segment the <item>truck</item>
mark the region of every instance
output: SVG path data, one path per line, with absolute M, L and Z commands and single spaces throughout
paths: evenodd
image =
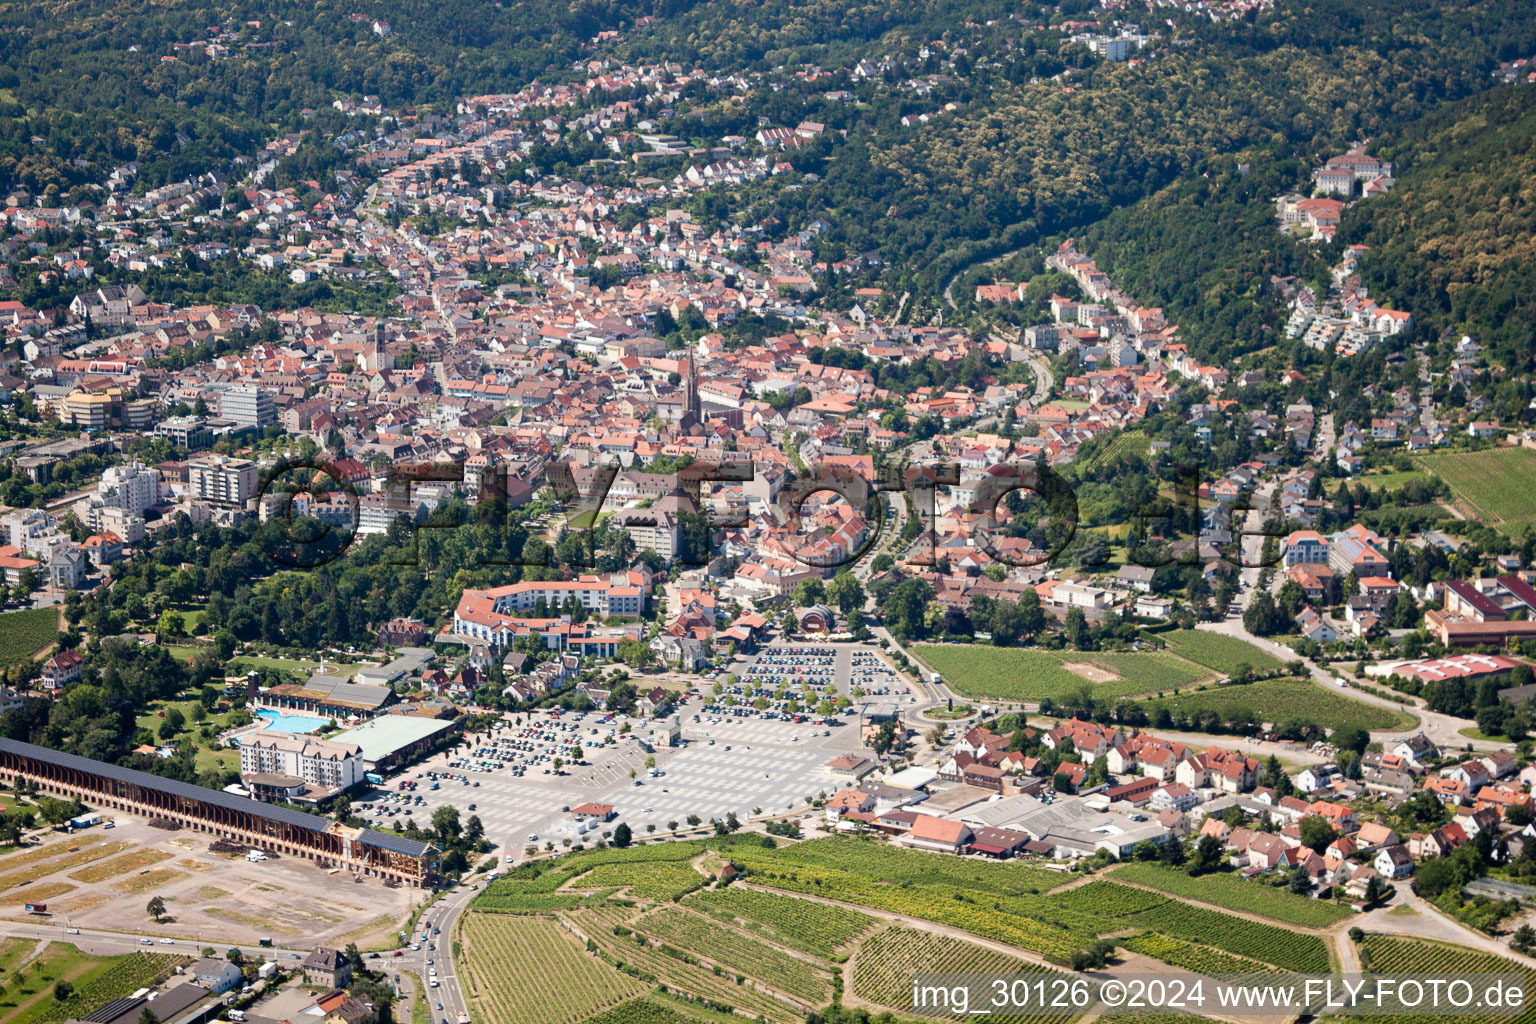
M 32 903 L 30 902 L 25 904 L 25 911 L 30 914 L 43 915 L 47 914 L 47 903 Z
M 259 946 L 265 948 L 269 948 L 273 946 L 273 939 L 269 937 L 261 937 L 259 940 Z
M 369 783 L 376 786 L 380 786 L 384 784 L 385 780 L 383 776 L 377 773 L 369 772 L 365 774 L 365 780 Z
M 942 677 L 940 673 L 936 672 L 930 672 L 930 682 L 935 685 L 942 684 Z

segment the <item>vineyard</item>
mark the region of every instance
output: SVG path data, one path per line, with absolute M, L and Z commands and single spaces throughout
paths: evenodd
M 659 995 L 654 995 L 629 1001 L 588 1019 L 584 1024 L 740 1024 L 740 1019 L 730 1015 L 714 1012 L 695 1004 L 691 1005 Z
M 1536 452 L 1520 446 L 1472 452 L 1438 454 L 1421 457 L 1418 461 L 1423 468 L 1445 480 L 1454 493 L 1457 503 L 1475 520 L 1513 536 L 1521 535 L 1526 525 L 1536 522 L 1536 510 L 1529 497 L 1536 489 Z
M 155 984 L 167 977 L 178 967 L 190 964 L 191 958 L 172 954 L 135 953 L 105 960 L 107 966 L 99 973 L 88 974 L 74 982 L 74 990 L 70 998 L 62 1001 L 49 998 L 38 1013 L 25 1015 L 26 1024 L 57 1024 L 68 1019 L 81 1017 L 108 1001 L 129 995 L 140 988 Z
M 1207 975 L 1273 973 L 1275 969 L 1266 964 L 1207 946 L 1196 944 L 1154 932 L 1116 941 L 1125 949 L 1142 954 L 1175 966 Z
M 1518 972 L 1525 976 L 1527 994 L 1536 982 L 1536 972 L 1513 960 L 1463 947 L 1434 941 L 1367 933 L 1359 946 L 1363 969 L 1379 973 L 1416 974 L 1450 978 L 1476 973 Z M 1528 996 L 1526 1012 L 1517 1015 L 1497 1015 L 1490 1013 L 1456 1017 L 1467 1024 L 1489 1024 L 1496 1021 L 1529 1021 L 1536 1017 L 1536 1010 L 1531 1010 Z M 1366 1024 L 1420 1024 L 1432 1018 L 1425 1016 L 1383 1016 L 1351 1018 Z
M 916 644 L 909 649 L 948 681 L 951 687 L 966 697 L 1028 702 L 1068 700 L 1086 688 L 1100 699 L 1140 696 L 1183 686 L 1210 675 L 1210 670 L 1165 652 L 1084 653 L 962 645 Z M 1076 662 L 1087 662 L 1122 678 L 1094 682 L 1064 666 Z
M 1166 898 L 1155 893 L 1103 880 L 1097 880 L 1067 891 L 1052 899 L 1062 909 L 1084 915 L 1085 919 L 1099 921 L 1121 917 L 1152 909 L 1167 902 Z
M 989 893 L 1020 895 L 1044 893 L 1068 881 L 1061 873 L 1018 861 L 997 863 L 976 861 L 843 836 L 816 839 L 773 851 L 758 850 L 736 851 L 736 856 L 749 852 L 768 856 L 781 865 L 821 865 L 901 885 L 955 885 Z
M 1148 886 L 1170 894 L 1198 900 L 1233 910 L 1255 914 L 1288 924 L 1311 928 L 1324 928 L 1351 916 L 1348 906 L 1298 896 L 1286 890 L 1256 881 L 1245 881 L 1232 873 L 1212 873 L 1197 878 L 1158 863 L 1132 863 L 1114 870 L 1114 877 Z
M 853 973 L 853 991 L 861 998 L 907 1013 L 913 1010 L 913 972 L 1010 974 L 1047 973 L 1046 968 L 973 943 L 904 928 L 894 927 L 877 933 L 861 945 Z M 1007 1016 L 994 1019 L 1012 1021 L 1055 1021 L 1062 1024 L 1069 1018 L 1041 1014 L 1032 1016 Z
M 686 862 L 651 861 L 647 862 L 610 863 L 599 864 L 572 882 L 572 886 L 583 889 L 624 888 L 637 899 L 671 901 L 705 885 L 709 879 Z
M 58 609 L 51 607 L 7 612 L 0 616 L 0 667 L 30 657 L 52 642 L 58 635 Z
M 1075 915 L 1060 911 L 1051 900 L 1032 896 L 1010 897 L 973 885 L 958 886 L 936 883 L 921 885 L 906 881 L 890 884 L 895 875 L 872 876 L 813 865 L 786 865 L 770 859 L 759 859 L 750 851 L 737 851 L 733 859 L 748 871 L 752 882 L 768 887 L 833 898 L 844 902 L 949 925 L 989 939 L 1031 950 L 1063 964 L 1091 938 Z
M 1144 702 L 1142 706 L 1150 716 L 1163 709 L 1186 715 L 1213 713 L 1225 720 L 1247 717 L 1256 722 L 1283 722 L 1295 720 L 1325 723 L 1334 728 L 1347 722 L 1369 730 L 1402 730 L 1413 727 L 1414 718 L 1403 711 L 1350 699 L 1341 693 L 1326 690 L 1306 679 L 1281 678 L 1194 691 Z
M 831 998 L 831 980 L 826 970 L 692 912 L 678 907 L 665 907 L 642 917 L 632 925 L 634 931 L 653 941 L 665 943 L 685 950 L 708 962 L 757 979 L 812 1006 L 820 1006 Z
M 561 913 L 595 943 L 610 962 L 623 970 L 637 972 L 643 980 L 741 1011 L 751 1017 L 762 1016 L 781 1024 L 800 1024 L 805 1009 L 779 1000 L 728 974 L 698 965 L 696 957 L 685 951 L 658 946 L 632 933 L 617 934 L 614 927 L 627 931 L 632 911 L 621 908 L 595 908 Z
M 1314 972 L 1321 973 L 1330 970 L 1331 958 L 1327 944 L 1320 936 L 1301 933 L 1170 900 L 1154 908 L 1126 916 L 1121 920 L 1133 927 L 1146 928 L 1173 937 L 1212 945 L 1232 953 L 1301 973 Z
M 1270 672 L 1282 669 L 1285 665 L 1280 659 L 1241 639 L 1211 632 L 1189 629 L 1181 629 L 1157 635 L 1157 639 L 1165 643 L 1168 650 L 1183 658 L 1228 676 L 1234 674 L 1241 665 L 1246 664 L 1256 672 Z
M 747 928 L 779 944 L 830 959 L 839 959 L 851 943 L 875 923 L 872 917 L 850 910 L 793 897 L 737 887 L 703 891 L 687 898 L 685 904 L 724 920 L 740 923 Z
M 526 913 L 574 908 L 603 898 L 607 893 L 583 895 L 557 891 L 571 882 L 571 889 L 612 891 L 627 886 L 636 898 L 671 900 L 700 886 L 707 880 L 688 863 L 707 847 L 699 843 L 669 843 L 621 849 L 581 851 L 555 859 L 535 861 L 516 868 L 488 886 L 472 903 L 473 909 L 498 912 Z
M 1093 653 L 1085 659 L 1096 665 L 1105 667 L 1128 680 L 1140 684 L 1139 692 L 1176 689 L 1211 675 L 1205 668 L 1165 652 L 1119 652 Z
M 471 913 L 465 917 L 461 933 L 465 952 L 462 962 L 468 996 L 476 1019 L 518 1021 L 530 1024 L 573 1024 L 598 1011 L 630 999 L 645 990 L 644 985 L 583 952 L 580 944 L 553 919 L 512 917 Z
M 1150 438 L 1144 433 L 1132 430 L 1121 432 L 1099 450 L 1098 454 L 1090 461 L 1089 466 L 1109 465 L 1131 456 L 1143 459 L 1150 453 Z

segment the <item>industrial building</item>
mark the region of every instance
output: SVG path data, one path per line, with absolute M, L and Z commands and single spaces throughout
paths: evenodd
M 360 875 L 380 877 L 397 883 L 425 887 L 436 883 L 440 851 L 432 845 L 365 828 L 354 828 L 325 818 L 58 751 L 6 738 L 0 738 L 0 777 L 13 785 L 24 780 L 43 792 L 73 797 L 94 805 L 174 821 L 193 829 L 229 838 L 257 848 L 306 858 L 324 867 L 337 867 Z

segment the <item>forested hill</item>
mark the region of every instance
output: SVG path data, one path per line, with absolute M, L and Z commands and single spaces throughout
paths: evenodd
M 1361 262 L 1362 276 L 1372 295 L 1382 295 L 1439 331 L 1447 328 L 1479 334 L 1493 359 L 1517 374 L 1536 371 L 1536 89 L 1523 84 L 1497 88 L 1443 109 L 1381 142 L 1379 151 L 1396 162 L 1399 178 L 1391 193 L 1350 210 L 1341 225 L 1340 242 L 1367 244 L 1371 251 Z
M 565 77 L 597 33 L 650 15 L 673 16 L 695 0 L 572 0 L 555 3 L 484 0 L 276 0 L 254 4 L 238 0 L 8 0 L 0 3 L 0 190 L 21 186 L 41 193 L 50 183 L 65 191 L 125 161 L 141 161 L 140 182 L 149 187 L 227 166 L 227 160 L 301 124 L 300 111 L 327 108 L 337 96 L 378 95 L 387 107 L 434 104 L 444 111 L 461 95 L 516 90 L 532 80 Z M 215 32 L 228 57 L 210 57 L 205 48 Z M 388 35 L 373 31 L 375 20 L 389 25 Z
M 1256 145 L 1272 146 L 1278 156 L 1312 156 L 1422 117 L 1443 102 L 1486 88 L 1493 61 L 1512 46 L 1536 49 L 1536 26 L 1517 5 L 1505 2 L 1444 3 L 1439 0 L 1325 0 L 1304 5 L 1280 4 L 1278 13 L 1251 25 L 1205 26 L 1172 56 L 1143 65 L 1099 65 L 1089 81 L 1001 84 L 960 113 L 903 135 L 852 135 L 819 184 L 784 207 L 786 217 L 801 209 L 838 211 L 830 241 L 852 250 L 882 249 L 915 291 L 933 296 L 954 268 L 1049 234 L 1084 226 L 1116 205 L 1135 202 L 1212 156 Z
M 140 190 L 228 166 L 280 132 L 335 123 L 301 116 L 342 96 L 378 95 L 387 108 L 446 109 L 460 95 L 515 90 L 531 80 L 586 75 L 583 59 L 662 60 L 723 72 L 814 59 L 836 69 L 894 54 L 909 56 L 929 38 L 966 52 L 955 67 L 957 110 L 910 129 L 898 124 L 903 72 L 881 79 L 870 101 L 848 104 L 818 179 L 780 193 L 772 211 L 790 228 L 823 218 L 833 227 L 816 242 L 824 259 L 878 249 L 890 284 L 916 292 L 909 316 L 938 309 L 941 285 L 957 267 L 1058 232 L 1079 230 L 1116 207 L 1134 203 L 1218 157 L 1258 146 L 1278 160 L 1315 158 L 1362 136 L 1387 136 L 1449 102 L 1485 89 L 1495 62 L 1536 52 L 1536 18 L 1513 0 L 1282 0 L 1250 21 L 1212 24 L 1148 6 L 1145 24 L 1166 36 L 1147 61 L 1102 63 L 1042 27 L 1094 13 L 1084 0 L 1010 6 L 998 0 L 868 0 L 855 6 L 828 0 L 772 0 L 757 5 L 708 0 L 447 0 L 426 4 L 397 0 L 278 0 L 256 5 L 239 0 L 0 0 L 0 191 L 20 187 L 45 197 L 92 198 L 85 186 L 126 160 L 140 162 Z M 779 113 L 772 92 L 752 113 Z M 848 80 L 815 79 L 814 96 Z M 207 55 L 211 29 L 228 56 Z M 593 40 L 606 29 L 620 29 L 619 39 Z

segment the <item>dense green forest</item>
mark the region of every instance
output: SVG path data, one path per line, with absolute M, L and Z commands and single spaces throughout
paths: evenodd
M 22 186 L 37 192 L 99 180 L 117 163 L 139 160 L 141 187 L 152 187 L 226 165 L 232 156 L 248 155 L 280 130 L 299 127 L 303 109 L 328 107 L 337 96 L 375 94 L 388 106 L 434 105 L 445 112 L 459 95 L 518 89 L 533 79 L 565 76 L 591 36 L 644 15 L 669 16 L 686 7 L 688 0 L 578 0 L 560 4 L 451 0 L 424 4 L 393 0 L 246 3 L 176 0 L 150 5 L 114 0 L 15 0 L 0 7 L 0 190 Z M 202 48 L 212 26 L 224 29 L 229 58 L 211 59 Z M 389 22 L 391 35 L 374 35 L 373 20 Z
M 926 0 L 913 4 L 834 5 L 825 0 L 781 0 L 755 5 L 669 0 L 590 0 L 562 5 L 464 0 L 422 5 L 393 0 L 253 4 L 173 0 L 145 9 L 114 0 L 0 4 L 0 159 L 0 187 L 64 195 L 129 159 L 140 161 L 139 189 L 228 165 L 279 132 L 326 123 L 303 115 L 343 95 L 377 94 L 388 108 L 448 111 L 457 97 L 587 74 L 582 58 L 605 56 L 727 71 L 814 59 L 844 69 L 860 59 L 902 58 L 840 108 L 819 98 L 821 90 L 854 84 L 846 75 L 819 80 L 749 113 L 786 121 L 809 113 L 847 129 L 795 164 L 818 175 L 742 214 L 775 213 L 791 229 L 823 217 L 832 227 L 816 241 L 823 259 L 879 250 L 893 286 L 917 292 L 909 317 L 934 311 L 945 279 L 974 261 L 1086 226 L 1190 176 L 1213 174 L 1207 186 L 1181 185 L 1162 197 L 1193 211 L 1213 202 L 1236 210 L 1259 186 L 1232 179 L 1222 158 L 1255 151 L 1255 182 L 1289 175 L 1293 160 L 1312 161 L 1361 137 L 1383 137 L 1485 87 L 1495 62 L 1536 52 L 1536 23 L 1505 0 L 1318 0 L 1223 24 L 1180 19 L 1146 60 L 1115 64 L 1094 61 L 1048 26 L 1094 13 L 1080 0 L 1010 10 L 995 0 Z M 1266 298 L 1254 292 L 1234 295 L 1232 309 L 1190 318 L 1189 330 L 1208 333 L 1213 353 L 1259 346 Z M 913 74 L 940 70 L 958 109 L 910 129 L 896 123 L 899 113 L 921 103 L 902 83 Z M 1222 304 L 1222 268 L 1201 257 L 1201 270 L 1165 282 L 1170 304 L 1192 312 Z M 724 104 L 697 111 L 697 124 L 750 131 L 750 119 Z M 1282 251 L 1265 261 L 1244 238 L 1245 264 L 1279 271 L 1296 262 Z M 231 56 L 215 60 L 202 51 L 213 26 Z M 593 42 L 604 29 L 622 30 L 617 41 Z M 1133 230 L 1173 229 L 1150 218 Z M 392 26 L 385 36 L 371 31 L 376 18 Z
M 1494 358 L 1512 372 L 1529 374 L 1536 366 L 1536 206 L 1536 91 L 1527 86 L 1500 87 L 1446 108 L 1381 141 L 1381 154 L 1397 161 L 1398 182 L 1388 195 L 1350 209 L 1341 224 L 1340 242 L 1369 244 L 1371 251 L 1361 262 L 1361 274 L 1372 295 L 1408 310 L 1436 330 L 1450 329 L 1478 333 Z
M 1301 7 L 1286 5 L 1257 23 L 1199 28 L 1187 47 L 1147 64 L 1100 65 L 1066 85 L 1058 81 L 998 85 L 988 97 L 901 138 L 854 133 L 809 193 L 785 198 L 782 213 L 793 220 L 797 207 L 839 212 L 824 243 L 854 251 L 879 248 L 901 270 L 902 284 L 933 296 L 955 268 L 1056 232 L 1073 230 L 1150 194 L 1214 156 L 1262 145 L 1284 156 L 1315 156 L 1423 115 L 1443 101 L 1483 88 L 1493 61 L 1508 43 L 1536 50 L 1536 28 L 1507 4 L 1484 2 L 1452 8 L 1435 0 L 1359 4 L 1330 1 Z
M 1271 275 L 1308 277 L 1326 265 L 1310 249 L 1277 231 L 1272 198 L 1302 186 L 1308 170 L 1300 160 L 1278 158 L 1268 150 L 1217 160 L 1138 203 L 1117 210 L 1081 234 L 1079 245 L 1129 294 L 1148 305 L 1161 306 L 1195 353 L 1222 364 L 1235 355 L 1272 344 L 1286 314 L 1280 293 L 1268 285 Z

